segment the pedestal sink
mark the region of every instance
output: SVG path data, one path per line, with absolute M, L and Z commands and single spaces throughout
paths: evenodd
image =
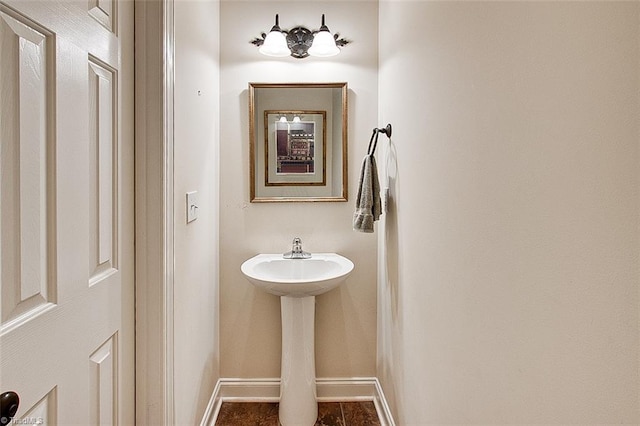
M 280 386 L 279 419 L 282 426 L 311 426 L 315 424 L 317 417 L 314 338 L 315 296 L 322 294 L 340 285 L 353 270 L 354 265 L 349 259 L 334 253 L 318 253 L 307 259 L 284 259 L 282 254 L 260 254 L 244 262 L 240 270 L 251 283 L 267 292 L 281 297 L 282 333 L 281 384 Z

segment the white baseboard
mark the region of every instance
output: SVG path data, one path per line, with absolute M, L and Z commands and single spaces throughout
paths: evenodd
M 374 377 L 366 377 L 364 378 L 316 378 L 317 390 L 317 398 L 319 402 L 373 401 L 375 407 L 382 426 L 396 426 L 378 379 Z M 214 426 L 221 406 L 224 401 L 231 402 L 278 402 L 280 391 L 280 378 L 266 379 L 246 379 L 220 378 L 217 383 L 202 420 L 199 426 Z

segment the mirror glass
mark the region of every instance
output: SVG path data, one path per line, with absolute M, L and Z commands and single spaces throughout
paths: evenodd
M 250 145 L 250 202 L 337 201 L 347 201 L 347 83 L 249 83 Z

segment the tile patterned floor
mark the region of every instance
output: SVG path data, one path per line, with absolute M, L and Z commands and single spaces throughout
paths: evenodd
M 318 407 L 318 419 L 315 426 L 379 426 L 380 424 L 373 402 L 366 401 L 362 402 L 319 402 Z M 223 402 L 215 424 L 217 426 L 278 426 L 278 403 L 271 403 Z

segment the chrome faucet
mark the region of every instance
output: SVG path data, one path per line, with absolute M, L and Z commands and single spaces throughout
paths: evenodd
M 292 251 L 282 254 L 285 259 L 306 259 L 311 258 L 311 253 L 303 251 L 302 246 L 302 242 L 300 238 L 297 237 L 293 239 L 292 246 Z

